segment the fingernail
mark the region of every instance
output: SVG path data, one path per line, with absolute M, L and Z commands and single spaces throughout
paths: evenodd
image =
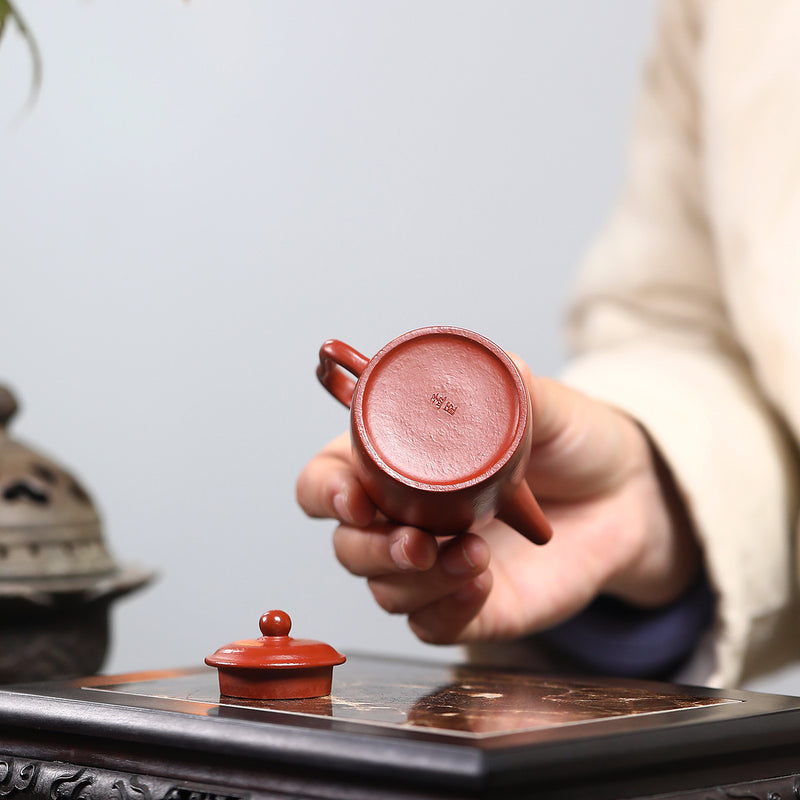
M 444 571 L 453 576 L 459 576 L 469 574 L 475 571 L 476 567 L 469 557 L 462 541 L 456 546 L 449 547 L 442 556 L 441 564 Z
M 332 503 L 336 514 L 339 520 L 348 524 L 356 524 L 349 510 L 346 496 L 344 492 L 339 492 L 334 495 Z
M 407 535 L 400 535 L 390 546 L 390 554 L 394 562 L 400 569 L 407 570 L 414 569 L 414 565 L 409 556 L 407 550 L 408 539 Z

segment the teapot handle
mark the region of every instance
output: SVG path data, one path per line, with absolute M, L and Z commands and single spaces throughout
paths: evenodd
M 321 383 L 336 399 L 349 408 L 355 388 L 356 381 L 345 374 L 345 370 L 358 378 L 369 362 L 367 358 L 346 343 L 329 338 L 321 347 L 319 353 L 320 362 L 316 371 L 317 376 Z

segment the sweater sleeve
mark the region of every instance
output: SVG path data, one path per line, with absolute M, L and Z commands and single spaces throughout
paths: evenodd
M 565 382 L 634 416 L 646 430 L 672 471 L 703 548 L 706 573 L 717 602 L 707 647 L 700 647 L 685 672 L 688 679 L 712 685 L 732 685 L 757 672 L 774 667 L 797 653 L 798 637 L 778 635 L 787 627 L 793 596 L 792 528 L 796 516 L 798 475 L 792 445 L 759 388 L 727 310 L 706 202 L 702 124 L 702 5 L 670 1 L 662 7 L 656 38 L 647 65 L 629 153 L 628 172 L 621 197 L 605 230 L 590 251 L 577 280 L 566 322 L 568 341 L 574 355 L 563 376 Z

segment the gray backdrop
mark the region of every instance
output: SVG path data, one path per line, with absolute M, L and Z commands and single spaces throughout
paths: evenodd
M 257 635 L 257 618 L 266 608 L 283 607 L 293 615 L 296 635 L 325 639 L 341 649 L 450 658 L 454 651 L 418 644 L 401 618 L 391 618 L 375 607 L 364 585 L 337 566 L 330 546 L 331 522 L 306 520 L 294 502 L 294 481 L 305 460 L 346 425 L 346 414 L 313 378 L 318 347 L 328 336 L 344 339 L 368 355 L 400 332 L 425 324 L 455 324 L 481 331 L 546 374 L 556 374 L 563 358 L 558 320 L 574 269 L 616 194 L 642 54 L 650 34 L 654 6 L 622 0 L 542 2 L 305 2 L 141 0 L 109 3 L 19 1 L 44 55 L 44 82 L 36 107 L 18 120 L 29 84 L 30 60 L 19 35 L 8 35 L 0 51 L 0 307 L 1 377 L 16 389 L 25 405 L 14 430 L 72 465 L 92 490 L 103 512 L 109 541 L 119 559 L 153 565 L 161 574 L 156 585 L 116 606 L 109 671 L 196 664 L 225 641 Z

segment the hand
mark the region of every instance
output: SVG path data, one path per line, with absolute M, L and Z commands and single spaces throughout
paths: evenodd
M 642 428 L 624 413 L 547 378 L 534 377 L 523 363 L 516 361 L 531 394 L 534 412 L 532 453 L 527 478 L 555 532 L 551 542 L 538 547 L 496 520 L 481 529 L 440 540 L 417 528 L 393 524 L 380 515 L 358 482 L 352 467 L 349 438 L 346 434 L 331 442 L 305 467 L 297 482 L 299 504 L 310 516 L 335 518 L 341 523 L 333 534 L 336 557 L 351 573 L 367 578 L 373 597 L 387 612 L 407 614 L 412 629 L 424 642 L 447 643 L 514 638 L 550 627 L 582 610 L 598 593 L 609 593 L 636 605 L 657 606 L 677 598 L 693 582 L 701 559 L 694 536 L 669 475 Z

